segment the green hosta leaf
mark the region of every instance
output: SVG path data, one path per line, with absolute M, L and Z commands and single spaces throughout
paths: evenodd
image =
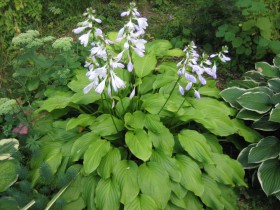
M 97 170 L 98 174 L 104 179 L 106 179 L 110 177 L 114 167 L 117 163 L 121 161 L 121 154 L 118 148 L 113 148 L 112 150 L 107 153 L 101 161 L 99 166 Z
M 168 50 L 172 48 L 172 44 L 169 41 L 165 40 L 155 40 L 151 42 L 149 42 L 146 46 L 146 51 L 149 53 L 155 53 L 157 57 L 158 56 L 161 57 L 165 55 L 167 51 Z
M 240 136 L 244 137 L 244 138 L 246 141 L 251 143 L 259 141 L 259 140 L 262 136 L 257 132 L 249 127 L 246 126 L 244 122 L 237 119 L 233 119 L 232 122 L 233 122 L 235 127 L 237 128 L 237 132 Z
M 276 55 L 274 59 L 273 60 L 274 67 L 275 66 L 279 68 L 280 68 L 280 55 Z
M 278 94 L 274 94 L 271 99 L 272 103 L 276 105 L 276 104 L 280 103 L 280 93 L 276 93 Z
M 82 178 L 80 174 L 79 174 L 66 190 L 64 192 L 61 197 L 68 203 L 72 201 L 73 201 L 77 200 L 80 196 L 81 192 L 82 194 L 83 186 L 82 187 L 81 182 Z
M 11 138 L 9 139 L 4 139 L 0 140 L 0 161 L 3 160 L 10 158 L 13 153 L 17 152 L 19 147 L 19 143 L 17 139 Z
M 85 204 L 81 196 L 80 198 L 76 200 L 66 204 L 63 208 L 63 210 L 74 210 L 72 209 L 79 210 L 83 210 L 85 208 Z
M 268 80 L 268 84 L 271 89 L 275 92 L 277 93 L 280 92 L 280 78 L 275 78 Z
M 81 114 L 76 118 L 71 118 L 68 122 L 66 126 L 66 130 L 70 130 L 74 128 L 79 126 L 86 127 L 86 126 L 91 125 L 95 118 L 91 115 L 87 114 Z
M 95 191 L 98 181 L 97 176 L 88 176 L 86 177 L 82 177 L 81 183 L 82 187 L 82 195 L 83 199 L 85 202 L 88 210 L 97 210 L 95 202 L 95 196 L 96 198 Z
M 95 199 L 96 203 L 96 207 L 101 210 L 119 210 L 120 206 L 120 189 L 118 184 L 112 179 L 105 179 L 107 180 L 101 179 L 98 183 L 96 189 L 96 197 Z
M 138 129 L 140 130 L 128 131 L 125 136 L 125 141 L 129 149 L 132 153 L 134 155 L 138 158 L 144 161 L 147 161 L 150 157 L 152 153 L 152 143 L 150 138 L 147 133 L 143 130 L 142 130 Z
M 172 191 L 178 198 L 183 199 L 189 191 L 186 189 L 179 183 L 172 181 L 171 182 L 171 187 Z
M 151 157 L 151 161 L 159 163 L 162 167 L 163 168 L 167 171 L 171 179 L 176 182 L 180 182 L 181 178 L 181 173 L 179 169 L 179 167 L 175 159 L 170 157 L 166 155 L 161 151 L 156 151 L 154 150 Z
M 84 88 L 90 83 L 90 81 L 86 75 L 87 71 L 84 69 L 79 69 L 76 75 L 76 78 L 74 79 L 69 83 L 68 82 L 68 87 L 73 91 L 77 93 L 81 92 L 82 93 Z
M 123 129 L 124 125 L 123 121 L 120 120 L 114 116 L 113 116 L 109 114 L 102 114 L 101 116 L 97 117 L 90 127 L 91 130 L 97 134 L 98 134 L 101 136 L 108 136 L 113 134 L 117 134 L 119 132 Z
M 156 75 L 149 75 L 143 78 L 142 79 L 142 83 L 140 87 L 139 88 L 138 92 L 142 95 L 143 95 L 148 92 L 152 90 L 153 85 L 156 79 Z
M 142 193 L 148 195 L 155 201 L 159 209 L 164 209 L 167 204 L 171 194 L 171 190 L 169 176 L 165 169 L 161 167 L 159 163 L 154 162 L 150 162 L 148 163 L 144 163 L 139 167 L 139 171 L 138 182 Z
M 101 99 L 101 95 L 97 93 L 96 93 L 92 90 L 93 91 L 88 92 L 90 93 L 84 94 L 83 91 L 75 93 L 71 98 L 71 102 L 72 102 L 76 104 L 80 104 L 85 105 L 92 103 L 100 99 Z
M 96 141 L 92 143 L 86 151 L 84 155 L 84 169 L 86 174 L 89 174 L 96 170 L 100 163 L 102 158 L 110 151 L 111 147 L 110 143 L 108 141 L 104 140 L 96 140 Z
M 267 160 L 262 163 L 258 170 L 258 178 L 260 183 L 263 190 L 266 194 L 268 196 L 278 192 L 280 192 L 280 161 L 277 159 L 273 159 L 271 160 Z
M 209 176 L 218 182 L 223 183 L 227 185 L 229 185 L 236 186 L 234 185 L 242 186 L 246 186 L 246 184 L 244 181 L 244 177 L 245 173 L 240 163 L 226 155 L 222 154 L 212 153 L 212 159 L 214 163 L 215 164 L 211 164 L 205 165 L 205 169 Z
M 235 191 L 235 190 L 231 188 L 226 185 L 218 184 L 220 185 L 218 185 L 222 193 L 221 196 L 222 204 L 224 204 L 224 209 L 229 210 L 237 210 L 238 208 L 237 204 L 239 203 L 235 201 L 237 201 L 239 197 Z
M 278 103 L 272 111 L 271 110 L 269 121 L 280 123 L 280 104 Z
M 132 161 L 122 160 L 116 164 L 113 170 L 113 174 L 116 181 L 120 187 L 121 191 L 121 202 L 126 205 L 127 204 L 131 202 L 135 199 L 136 199 L 140 191 L 138 183 L 138 167 L 136 163 Z
M 180 182 L 183 187 L 184 187 L 188 190 L 192 191 L 195 195 L 200 196 L 201 196 L 204 190 L 204 186 L 201 178 L 202 174 L 200 169 L 196 162 L 194 161 L 190 158 L 184 155 L 177 155 L 176 157 L 177 163 L 179 166 L 182 177 Z
M 201 95 L 208 96 L 216 98 L 220 98 L 220 91 L 216 86 L 216 81 L 212 80 L 208 80 L 206 85 L 200 88 L 199 91 Z
M 41 112 L 39 111 L 45 110 L 49 112 L 50 112 L 56 109 L 62 109 L 69 105 L 71 101 L 71 99 L 72 93 L 68 92 L 63 92 L 65 93 L 60 92 L 59 95 L 56 95 L 52 96 L 44 101 L 43 102 L 38 110 L 35 111 L 37 112 Z
M 278 129 L 279 129 L 280 125 L 280 124 L 275 122 L 269 121 L 269 116 L 265 115 L 263 117 L 258 120 L 255 121 L 252 125 L 253 128 L 258 130 L 267 131 L 274 131 Z
M 184 54 L 183 50 L 179 49 L 170 49 L 172 50 L 168 50 L 165 54 L 164 56 L 179 57 L 180 57 L 184 56 L 185 52 Z
M 280 53 L 280 41 L 276 40 L 277 41 L 270 41 L 269 46 L 273 53 L 278 54 Z
M 133 59 L 135 74 L 139 77 L 141 78 L 146 76 L 150 74 L 155 68 L 157 63 L 157 60 L 154 54 L 150 53 L 151 54 L 147 54 L 143 57 L 135 56 Z
M 137 197 L 131 202 L 126 205 L 125 204 L 124 210 L 153 210 L 158 209 L 158 208 L 154 200 L 150 196 L 143 194 L 141 194 Z
M 19 205 L 18 204 L 14 198 L 8 197 L 1 197 L 0 200 L 0 209 L 3 210 L 16 210 L 20 209 Z
M 280 153 L 280 142 L 276 137 L 270 136 L 268 137 L 266 137 L 260 140 L 258 144 L 250 150 L 248 157 L 249 164 L 250 163 L 259 163 L 269 159 L 273 159 L 277 157 Z
M 207 141 L 203 135 L 194 130 L 184 130 L 178 135 L 179 141 L 184 150 L 189 153 L 191 157 L 200 162 L 208 163 L 212 163 L 211 156 L 210 157 L 211 150 L 210 146 L 207 143 Z
M 171 198 L 171 202 L 175 205 L 182 208 L 183 209 L 199 210 L 203 210 L 203 205 L 198 198 L 193 193 L 189 191 L 183 199 L 178 198 L 176 195 L 172 195 Z
M 221 198 L 221 191 L 218 186 L 218 185 L 212 178 L 208 176 L 203 174 L 202 178 L 204 185 L 204 191 L 201 197 L 202 202 L 207 206 L 213 209 L 218 210 L 222 210 L 224 209 L 224 205 Z
M 165 127 L 161 121 L 160 123 L 160 119 L 158 115 L 147 114 L 145 118 L 145 122 L 144 123 L 146 128 L 150 131 L 157 134 L 161 133 L 162 131 Z
M 270 96 L 274 95 L 273 94 L 273 92 L 269 87 L 263 86 L 258 86 L 260 87 L 256 87 L 249 89 L 249 92 L 256 93 L 257 92 L 261 92 L 265 93 Z
M 238 103 L 245 108 L 252 111 L 255 111 L 262 114 L 263 113 L 265 113 L 271 109 L 270 98 L 270 96 L 265 93 L 261 92 L 256 92 L 254 93 L 248 92 L 246 93 L 245 93 L 237 99 Z
M 126 97 L 121 99 L 120 99 L 116 105 L 115 107 L 117 115 L 120 117 L 122 117 L 126 112 L 127 114 L 127 110 L 131 104 L 132 100 L 130 98 Z
M 265 62 L 257 62 L 255 65 L 255 69 L 258 69 L 259 73 L 260 71 L 262 75 L 269 77 L 279 77 L 280 75 L 280 73 L 276 66 L 271 66 L 271 65 Z
M 256 146 L 256 144 L 250 144 L 250 145 L 242 150 L 239 154 L 237 158 L 237 159 L 242 165 L 244 169 L 250 169 L 255 168 L 259 166 L 259 164 L 251 163 L 249 163 L 248 159 L 249 153 L 251 149 L 252 148 Z
M 148 133 L 149 136 L 151 140 L 153 145 L 156 149 L 160 150 L 167 155 L 171 157 L 171 156 L 173 152 L 174 142 L 174 138 L 171 132 L 165 127 L 163 127 L 160 133 L 154 133 L 149 130 Z
M 217 153 L 223 153 L 223 149 L 220 143 L 219 144 L 219 139 L 217 138 L 218 137 L 209 133 L 204 133 L 203 135 L 206 139 L 208 144 L 210 147 L 212 152 Z
M 161 94 L 157 93 L 155 94 L 148 94 L 141 97 L 142 102 L 143 100 L 142 108 L 146 110 L 152 114 L 158 114 L 164 104 L 166 100 L 166 98 Z
M 2 192 L 9 188 L 13 183 L 15 183 L 18 177 L 18 163 L 16 160 L 12 159 L 13 160 L 9 159 L 11 160 L 0 160 L 0 192 Z
M 260 119 L 262 116 L 262 114 L 256 113 L 258 112 L 248 110 L 244 108 L 242 108 L 239 112 L 236 117 L 237 118 L 245 120 L 250 120 L 254 121 Z
M 77 161 L 83 156 L 85 152 L 91 144 L 91 143 L 95 142 L 95 141 L 100 139 L 100 137 L 96 134 L 92 132 L 91 132 L 83 135 L 76 140 L 75 141 L 71 149 L 71 156 L 73 161 Z
M 145 120 L 145 116 L 146 116 L 143 112 L 139 111 L 137 111 L 133 113 L 132 114 L 128 112 L 128 113 L 125 114 L 124 119 L 126 128 L 130 130 L 139 129 L 143 129 Z
M 171 82 L 176 81 L 176 80 L 178 76 L 176 75 L 167 75 L 166 73 L 164 74 L 158 74 L 156 77 L 156 79 L 152 86 L 154 90 L 165 86 L 166 85 Z

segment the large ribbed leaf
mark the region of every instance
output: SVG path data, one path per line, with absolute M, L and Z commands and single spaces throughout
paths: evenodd
M 252 143 L 254 142 L 258 142 L 261 137 L 262 137 L 258 132 L 251 128 L 245 125 L 246 124 L 242 121 L 237 119 L 233 119 L 232 121 L 234 125 L 237 129 L 237 133 L 245 139 L 245 141 Z
M 124 119 L 126 128 L 130 130 L 139 129 L 143 129 L 145 120 L 145 116 L 146 116 L 143 112 L 139 111 L 137 111 L 131 114 L 130 112 L 129 112 L 125 114 Z
M 258 113 L 265 113 L 271 109 L 271 100 L 269 95 L 265 93 L 261 92 L 249 92 L 245 93 L 237 99 L 237 101 L 240 105 L 246 109 L 257 112 Z
M 76 118 L 71 118 L 68 122 L 66 126 L 66 130 L 69 130 L 74 128 L 78 126 L 87 127 L 85 126 L 91 125 L 94 119 L 96 118 L 89 114 L 81 114 Z
M 221 191 L 218 186 L 218 185 L 212 178 L 208 176 L 203 174 L 202 179 L 203 179 L 204 187 L 204 191 L 201 197 L 202 202 L 207 206 L 213 209 L 218 210 L 222 210 L 224 209 L 224 205 L 221 198 Z
M 120 188 L 118 184 L 114 180 L 110 179 L 105 179 L 107 180 L 101 179 L 98 183 L 96 189 L 96 197 L 95 199 L 96 203 L 96 207 L 100 210 L 119 210 L 120 204 Z
M 248 159 L 249 153 L 251 149 L 252 148 L 257 144 L 255 143 L 256 144 L 251 144 L 247 147 L 242 150 L 239 154 L 237 158 L 238 161 L 242 164 L 243 168 L 248 169 L 250 169 L 255 168 L 259 166 L 259 164 L 251 163 L 249 163 Z
M 166 101 L 166 98 L 161 94 L 157 93 L 155 94 L 148 94 L 144 95 L 141 99 L 143 102 L 142 107 L 150 113 L 153 114 L 158 114 L 162 107 Z
M 198 198 L 192 192 L 188 192 L 184 198 L 182 199 L 178 198 L 176 195 L 172 194 L 171 198 L 171 202 L 175 205 L 184 209 L 189 210 L 187 209 L 194 210 L 203 210 L 203 205 Z
M 121 201 L 123 204 L 127 204 L 131 202 L 136 198 L 140 191 L 138 183 L 138 167 L 136 163 L 132 161 L 130 161 L 122 160 L 116 164 L 113 170 L 113 174 L 121 190 Z
M 280 92 L 280 78 L 274 78 L 269 80 L 268 79 L 268 84 L 271 89 L 277 93 Z
M 81 192 L 82 194 L 83 186 L 81 184 L 82 178 L 80 174 L 75 177 L 75 178 L 71 183 L 69 187 L 67 187 L 67 188 L 62 195 L 63 200 L 67 202 L 68 203 L 77 200 L 80 196 Z
M 161 121 L 160 123 L 160 117 L 157 115 L 147 114 L 145 118 L 145 126 L 149 131 L 153 131 L 152 132 L 157 134 L 162 133 L 162 129 L 166 128 L 165 127 Z
M 278 103 L 272 111 L 271 110 L 269 121 L 280 123 L 280 104 Z
M 13 159 L 14 160 L 1 160 L 0 163 L 0 192 L 2 192 L 6 190 L 9 187 L 17 180 L 18 176 L 18 163 L 17 161 Z
M 273 66 L 266 62 L 259 62 L 255 63 L 255 69 L 258 69 L 259 72 L 261 72 L 261 74 L 266 76 L 269 77 L 276 77 L 280 76 L 280 73 L 277 67 L 275 66 Z
M 238 109 L 242 108 L 238 102 L 236 101 L 237 99 L 238 98 L 246 92 L 246 89 L 241 88 L 237 87 L 232 87 L 228 88 L 222 91 L 220 94 L 222 97 L 226 102 L 230 103 L 230 105 Z
M 139 171 L 138 182 L 142 193 L 148 195 L 155 201 L 159 209 L 164 209 L 167 204 L 171 194 L 171 190 L 169 176 L 165 169 L 160 166 L 159 163 L 153 162 L 148 162 L 150 163 L 146 163 L 142 164 L 139 168 Z
M 176 158 L 177 162 L 179 166 L 182 177 L 180 182 L 182 186 L 191 191 L 196 195 L 199 196 L 201 196 L 204 190 L 204 188 L 203 183 L 201 178 L 202 174 L 200 169 L 196 162 L 194 161 L 190 158 L 184 155 L 177 155 Z
M 154 133 L 150 131 L 148 131 L 148 134 L 151 140 L 153 145 L 156 149 L 160 150 L 167 155 L 171 157 L 171 156 L 173 152 L 174 142 L 174 138 L 171 132 L 165 127 L 163 127 L 161 131 L 161 133 Z
M 218 182 L 234 186 L 236 185 L 241 186 L 247 186 L 245 182 L 244 181 L 244 177 L 245 173 L 244 170 L 239 162 L 235 160 L 230 158 L 229 156 L 222 154 L 212 153 L 212 159 L 215 164 L 208 164 L 204 167 L 209 176 Z
M 275 193 L 280 192 L 280 161 L 277 159 L 270 159 L 272 160 L 267 160 L 262 163 L 258 170 L 258 178 L 260 183 L 263 190 L 266 194 L 268 196 Z
M 101 161 L 99 166 L 97 170 L 98 174 L 104 179 L 106 179 L 110 177 L 114 167 L 117 163 L 121 161 L 121 154 L 118 148 L 113 148 L 112 150 L 107 153 Z
M 88 210 L 97 210 L 95 202 L 95 191 L 97 184 L 98 181 L 97 176 L 88 176 L 86 177 L 82 177 L 81 184 L 82 182 L 82 195 L 83 199 L 87 205 L 86 205 Z
M 249 164 L 250 163 L 259 163 L 269 159 L 273 159 L 277 157 L 280 153 L 280 142 L 276 137 L 270 136 L 268 137 L 266 137 L 260 140 L 258 144 L 250 150 L 248 157 Z
M 223 203 L 225 207 L 224 209 L 227 210 L 234 210 L 238 209 L 237 204 L 239 203 L 235 201 L 239 200 L 237 199 L 239 198 L 238 195 L 234 189 L 226 185 L 218 184 L 220 185 L 218 185 L 222 193 L 221 196 L 222 203 Z
M 98 140 L 94 142 L 93 142 L 86 151 L 84 155 L 84 169 L 86 174 L 89 174 L 96 170 L 96 169 L 99 165 L 102 158 L 108 153 L 111 148 L 111 146 L 109 142 L 105 140 Z
M 245 120 L 254 120 L 252 121 L 260 119 L 262 116 L 262 114 L 256 113 L 258 112 L 248 110 L 244 108 L 242 108 L 239 112 L 236 117 L 237 118 Z
M 95 132 L 91 132 L 83 135 L 74 142 L 72 147 L 71 150 L 71 156 L 74 162 L 80 159 L 84 154 L 87 149 L 88 149 L 89 145 L 99 139 L 101 138 L 94 133 Z
M 172 191 L 178 198 L 183 199 L 189 191 L 185 188 L 179 183 L 172 181 L 171 182 L 171 189 Z
M 164 56 L 167 52 L 168 50 L 172 48 L 172 44 L 169 41 L 165 40 L 154 40 L 154 41 L 147 43 L 146 47 L 147 52 L 152 52 L 156 54 L 156 55 L 160 57 Z
M 135 56 L 134 55 L 133 60 L 135 70 L 135 74 L 139 77 L 141 78 L 146 76 L 152 72 L 155 68 L 156 66 L 157 60 L 154 54 L 152 53 L 148 54 L 147 54 L 143 57 Z
M 150 138 L 147 133 L 143 130 L 142 130 L 138 129 L 140 130 L 128 131 L 125 136 L 125 141 L 129 149 L 132 153 L 134 155 L 138 158 L 144 161 L 147 161 L 150 157 L 152 153 L 152 143 Z
M 176 182 L 180 182 L 181 178 L 181 173 L 178 165 L 176 161 L 176 159 L 170 157 L 165 154 L 161 151 L 156 151 L 154 150 L 150 159 L 152 161 L 157 162 L 168 172 L 171 179 Z
M 212 163 L 211 156 L 210 157 L 211 150 L 210 146 L 207 143 L 207 141 L 203 135 L 194 130 L 183 130 L 178 136 L 179 141 L 184 150 L 188 152 L 192 158 L 193 158 L 198 161 L 206 163 Z
M 124 125 L 123 126 L 123 121 L 109 114 L 102 114 L 102 115 L 96 118 L 92 124 L 90 128 L 92 130 L 97 134 L 98 134 L 101 136 L 107 136 L 118 133 L 119 132 L 123 129 Z
M 155 202 L 150 196 L 144 194 L 140 194 L 142 195 L 137 196 L 134 200 L 126 205 L 125 204 L 124 210 L 153 210 L 158 209 L 158 208 Z

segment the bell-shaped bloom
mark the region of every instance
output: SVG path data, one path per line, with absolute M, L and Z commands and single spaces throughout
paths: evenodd
M 129 72 L 133 72 L 132 71 L 134 67 L 131 60 L 129 60 L 129 63 L 127 65 L 127 69 Z
M 185 92 L 183 87 L 180 85 L 179 86 L 179 90 L 180 94 L 184 96 Z
M 187 91 L 191 89 L 193 84 L 194 83 L 190 82 L 186 85 L 185 90 Z
M 83 34 L 83 35 L 79 37 L 79 39 L 82 45 L 84 45 L 85 48 L 88 44 L 90 34 L 91 30 L 89 31 L 87 32 L 89 33 Z
M 197 80 L 196 79 L 193 75 L 186 73 L 185 72 L 185 76 L 186 80 L 187 80 L 193 83 L 196 83 Z
M 132 91 L 129 96 L 130 100 L 131 99 L 135 96 L 135 90 L 136 92 L 135 87 L 135 85 Z
M 199 92 L 196 90 L 194 90 L 194 96 L 199 99 L 201 97 Z
M 99 94 L 101 94 L 103 91 L 105 87 L 106 78 L 104 78 L 104 80 L 100 83 L 99 84 L 95 89 L 95 92 Z
M 118 92 L 116 91 L 120 88 L 125 88 L 125 84 L 123 80 L 118 77 L 113 71 L 110 71 L 111 79 L 112 86 L 115 92 Z
M 87 94 L 94 86 L 94 82 L 91 83 L 84 88 L 83 90 L 84 94 Z

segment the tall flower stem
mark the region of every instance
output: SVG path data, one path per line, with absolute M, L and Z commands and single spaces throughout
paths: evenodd
M 174 91 L 177 84 L 181 78 L 180 76 L 179 76 L 172 89 L 167 99 L 164 104 L 161 108 L 159 112 L 158 113 L 159 115 L 169 100 Z
M 170 123 L 170 125 L 173 125 L 173 120 L 175 117 L 175 116 L 180 110 L 183 106 L 186 100 L 186 97 L 184 97 L 184 99 L 177 111 L 174 113 L 174 117 L 172 119 Z
M 116 124 L 114 119 L 113 116 L 112 109 L 109 109 L 110 115 L 111 118 L 115 128 L 118 133 L 119 131 Z M 104 112 L 104 104 L 105 106 L 104 101 L 105 99 L 106 101 L 106 97 L 104 93 L 101 94 L 101 95 L 103 106 L 103 114 Z

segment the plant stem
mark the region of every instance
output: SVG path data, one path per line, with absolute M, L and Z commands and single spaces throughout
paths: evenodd
M 20 210 L 27 210 L 32 206 L 35 204 L 35 200 L 33 200 L 30 202 L 25 206 Z
M 176 115 L 182 107 L 186 100 L 186 97 L 184 97 L 184 99 L 177 111 L 173 114 Z M 170 123 L 172 126 L 173 122 L 173 118 L 174 119 L 173 117 Z
M 167 103 L 171 96 L 174 91 L 175 88 L 177 84 L 181 78 L 180 76 L 179 76 L 172 89 L 167 99 L 164 104 L 161 108 L 159 112 L 158 113 L 159 115 Z

